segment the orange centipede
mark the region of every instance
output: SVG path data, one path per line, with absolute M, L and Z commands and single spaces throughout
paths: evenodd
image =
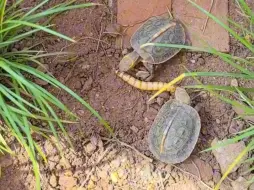
M 117 70 L 116 72 L 115 70 L 116 75 L 120 77 L 123 80 L 132 86 L 136 88 L 141 90 L 154 91 L 160 90 L 161 88 L 167 84 L 168 83 L 158 82 L 145 82 L 137 79 L 123 72 L 121 72 Z M 175 92 L 175 88 L 173 85 L 166 90 L 172 93 Z

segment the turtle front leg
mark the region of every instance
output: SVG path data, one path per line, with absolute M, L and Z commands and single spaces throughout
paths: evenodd
M 133 68 L 139 61 L 139 54 L 135 51 L 132 52 L 128 54 L 123 57 L 119 64 L 119 69 L 121 72 L 125 72 Z
M 153 80 L 154 74 L 154 65 L 150 63 L 146 62 L 143 62 L 143 64 L 147 70 L 148 71 L 138 71 L 136 75 L 137 77 L 142 78 L 140 79 L 147 82 L 151 81 L 152 78 Z

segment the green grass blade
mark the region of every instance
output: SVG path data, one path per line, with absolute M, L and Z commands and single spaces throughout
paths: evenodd
M 17 26 L 22 25 L 28 26 L 34 28 L 39 29 L 52 35 L 54 35 L 60 38 L 62 38 L 69 41 L 73 42 L 77 42 L 76 41 L 64 35 L 59 33 L 47 28 L 47 27 L 42 26 L 29 22 L 18 20 L 8 20 L 10 21 L 6 21 L 6 23 L 15 24 L 17 24 Z
M 254 48 L 251 43 L 250 43 L 240 36 L 233 30 L 230 28 L 224 23 L 216 17 L 210 13 L 206 10 L 201 7 L 194 2 L 190 0 L 187 1 L 190 2 L 193 6 L 197 8 L 202 12 L 208 16 L 214 21 L 228 31 L 234 38 L 238 40 L 244 45 L 252 52 L 254 53 Z
M 141 45 L 140 48 L 144 48 L 148 46 L 155 46 L 169 48 L 174 48 L 187 49 L 195 51 L 211 53 L 219 56 L 227 63 L 234 67 L 235 68 L 246 74 L 250 75 L 254 75 L 254 72 L 248 71 L 250 70 L 246 69 L 235 63 L 231 60 L 229 59 L 235 58 L 228 54 L 222 53 L 211 47 L 207 47 L 207 49 L 203 48 L 196 47 L 184 45 L 172 44 L 154 43 L 148 43 Z M 243 59 L 238 58 L 238 60 L 242 60 L 243 62 Z M 246 60 L 245 61 L 246 63 Z
M 43 1 L 39 4 L 26 13 L 26 14 L 22 17 L 19 19 L 22 20 L 27 16 L 31 14 L 37 10 L 49 1 L 50 0 L 45 0 Z
M 219 190 L 221 184 L 226 178 L 236 165 L 241 161 L 244 156 L 248 153 L 249 149 L 250 148 L 254 145 L 254 141 L 253 139 L 243 151 L 242 151 L 228 168 L 226 172 L 225 172 L 220 180 L 215 187 L 215 189 L 213 190 Z
M 208 89 L 213 90 L 224 91 L 235 92 L 237 91 L 235 87 L 228 86 L 212 85 L 190 85 L 186 86 L 182 86 L 185 88 L 203 89 Z M 243 92 L 254 92 L 254 88 L 248 88 L 242 87 L 238 87 L 239 90 Z
M 38 13 L 25 18 L 25 20 L 29 21 L 30 20 L 38 19 L 46 17 L 46 16 L 62 12 L 74 9 L 82 8 L 86 8 L 97 5 L 101 5 L 100 4 L 94 3 L 87 3 L 85 4 L 77 5 L 73 5 L 64 7 L 60 6 L 62 7 L 57 7 L 49 9 L 43 12 Z

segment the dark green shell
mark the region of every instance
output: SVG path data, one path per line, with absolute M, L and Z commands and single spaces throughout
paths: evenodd
M 189 105 L 181 103 L 176 100 L 170 100 L 163 105 L 155 119 L 149 132 L 148 137 L 149 148 L 155 157 L 163 162 L 173 164 L 182 162 L 189 157 L 195 146 L 197 142 L 200 133 L 201 123 L 199 115 L 197 111 Z M 162 153 L 160 152 L 160 148 L 164 133 L 166 136 Z
M 142 58 L 144 60 L 150 63 L 157 64 L 162 63 L 173 57 L 175 55 L 182 49 L 179 48 L 173 48 L 153 46 L 148 46 L 143 49 L 139 49 L 141 45 L 149 42 L 154 43 L 158 43 L 175 44 L 184 45 L 186 41 L 186 37 L 184 28 L 180 22 L 170 18 L 168 14 L 165 15 L 152 17 L 148 20 L 141 26 L 138 29 L 133 35 L 130 42 L 133 48 Z M 166 26 L 173 23 L 176 23 L 176 25 L 168 29 L 164 32 L 157 38 L 153 41 L 150 40 L 153 36 Z

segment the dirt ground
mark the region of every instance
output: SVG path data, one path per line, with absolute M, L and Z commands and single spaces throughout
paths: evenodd
M 57 31 L 79 40 L 77 44 L 70 44 L 65 41 L 41 34 L 39 48 L 48 52 L 65 51 L 75 52 L 75 56 L 63 57 L 58 56 L 47 59 L 41 60 L 55 77 L 76 92 L 96 109 L 114 130 L 119 141 L 114 141 L 108 138 L 108 133 L 89 112 L 66 93 L 52 88 L 46 84 L 41 84 L 54 94 L 74 112 L 81 118 L 80 123 L 67 126 L 75 147 L 75 151 L 69 148 L 63 140 L 62 145 L 66 162 L 58 155 L 56 150 L 49 140 L 39 140 L 49 160 L 47 164 L 41 162 L 40 166 L 43 189 L 110 189 L 164 189 L 171 190 L 184 189 L 189 190 L 212 189 L 222 176 L 219 165 L 211 152 L 199 153 L 209 147 L 214 138 L 222 139 L 231 136 L 229 128 L 235 115 L 231 106 L 222 102 L 216 98 L 205 92 L 188 90 L 191 97 L 193 106 L 200 102 L 202 106 L 200 113 L 202 128 L 197 145 L 190 158 L 180 164 L 174 165 L 165 164 L 155 159 L 148 149 L 147 136 L 150 127 L 158 111 L 164 102 L 174 97 L 168 93 L 164 93 L 151 104 L 147 104 L 147 100 L 151 97 L 152 92 L 146 92 L 135 89 L 124 82 L 116 76 L 114 72 L 123 56 L 123 50 L 116 47 L 115 38 L 104 32 L 108 24 L 115 22 L 116 9 L 114 0 L 111 8 L 105 0 L 96 1 L 105 5 L 86 9 L 74 10 L 58 16 L 52 21 Z M 164 64 L 160 65 L 153 80 L 167 82 L 185 71 L 184 67 L 191 71 L 233 71 L 230 67 L 217 57 L 207 54 L 186 52 L 182 51 L 175 57 Z M 22 148 L 14 147 L 18 156 L 13 158 L 5 157 L 0 160 L 2 167 L 2 175 L 0 179 L 0 189 L 11 190 L 27 190 L 34 189 L 34 180 L 31 166 Z M 221 189 L 232 189 L 232 181 L 237 179 L 247 165 L 243 165 L 224 182 Z M 230 85 L 231 79 L 209 77 L 200 79 L 205 84 Z M 231 52 L 239 56 L 247 56 L 247 52 L 235 41 L 231 38 Z M 230 1 L 230 16 L 237 21 L 241 21 L 242 17 L 236 11 L 237 7 Z M 191 79 L 185 79 L 179 86 L 196 83 Z M 238 127 L 244 127 L 242 123 L 237 123 Z M 50 1 L 53 4 L 62 0 Z M 32 5 L 34 1 L 29 2 L 26 6 Z

